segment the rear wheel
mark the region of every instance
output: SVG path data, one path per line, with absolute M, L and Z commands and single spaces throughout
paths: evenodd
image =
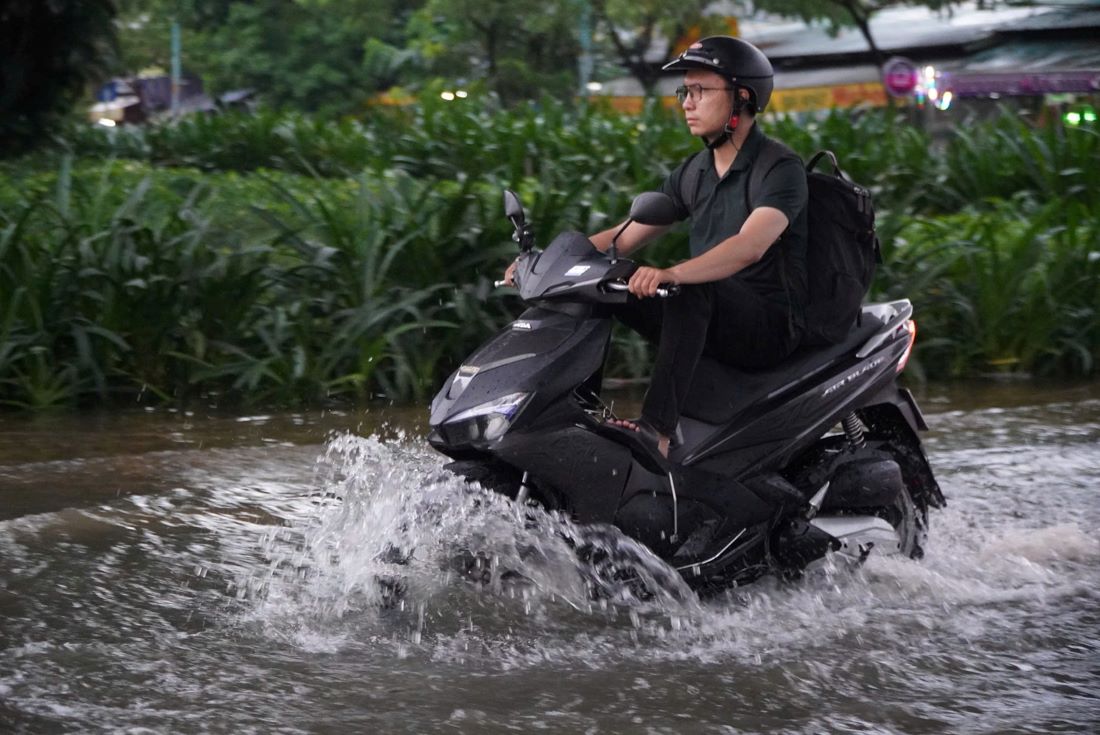
M 899 538 L 899 552 L 909 558 L 918 559 L 922 558 L 924 553 L 923 546 L 926 536 L 927 513 L 917 508 L 911 497 L 909 487 L 904 487 L 893 505 L 883 509 L 876 509 L 877 513 L 893 526 Z
M 868 428 L 868 444 L 890 453 L 901 469 L 905 486 L 910 494 L 910 499 L 920 512 L 924 526 L 927 521 L 927 513 L 930 508 L 943 508 L 947 503 L 934 476 L 918 435 L 894 404 L 879 404 L 862 409 L 857 413 Z
M 884 411 L 870 419 L 873 433 L 868 436 L 868 444 L 890 455 L 901 469 L 903 488 L 894 504 L 886 509 L 886 518 L 895 528 L 901 541 L 901 551 L 910 558 L 919 559 L 923 557 L 928 528 L 928 513 L 930 507 L 942 507 L 945 503 L 938 484 L 935 480 L 919 439 L 896 410 L 892 416 Z
M 862 447 L 853 449 L 844 435 L 835 435 L 824 438 L 792 466 L 787 477 L 809 498 L 827 483 L 831 484 L 831 494 L 826 494 L 821 514 L 847 516 L 875 516 L 887 521 L 897 534 L 899 552 L 910 558 L 921 558 L 927 534 L 929 504 L 940 493 L 918 445 L 914 448 L 905 441 L 910 438 L 899 432 L 866 434 Z M 859 474 L 859 482 L 852 483 L 850 474 L 841 480 L 846 468 L 859 467 L 861 463 L 870 463 L 872 468 L 887 460 L 896 465 L 890 481 L 890 472 Z M 878 494 L 875 489 L 897 487 L 896 493 Z M 882 486 L 879 481 L 891 483 Z

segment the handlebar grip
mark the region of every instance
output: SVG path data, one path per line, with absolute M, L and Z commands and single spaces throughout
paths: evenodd
M 657 297 L 664 298 L 675 296 L 679 294 L 681 290 L 681 286 L 677 284 L 669 283 L 659 285 L 656 294 Z M 606 289 L 613 291 L 624 291 L 628 290 L 628 285 L 624 282 L 619 282 L 614 281 L 606 283 Z

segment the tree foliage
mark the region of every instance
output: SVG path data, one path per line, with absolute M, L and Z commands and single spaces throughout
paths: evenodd
M 886 61 L 887 56 L 877 45 L 870 27 L 871 19 L 875 14 L 888 8 L 905 6 L 916 7 L 926 7 L 934 11 L 946 10 L 959 4 L 962 0 L 753 0 L 752 6 L 756 9 L 786 17 L 798 18 L 808 23 L 826 23 L 833 33 L 844 27 L 856 27 L 866 40 L 873 59 L 880 66 Z
M 576 32 L 577 3 L 572 0 L 429 0 L 412 18 L 407 28 L 409 45 L 424 59 L 430 71 L 452 80 L 466 83 L 481 78 L 505 101 L 536 98 L 545 92 L 558 97 L 568 95 L 575 89 L 575 67 L 580 50 Z
M 488 88 L 507 103 L 548 95 L 564 99 L 578 91 L 580 54 L 587 49 L 605 77 L 626 70 L 649 95 L 661 76 L 660 64 L 673 53 L 677 40 L 725 31 L 725 19 L 707 12 L 707 0 L 685 0 L 672 4 L 659 0 L 245 0 L 0 0 L 0 35 L 2 60 L 0 106 L 5 134 L 38 135 L 46 119 L 66 111 L 81 93 L 112 73 L 131 74 L 156 67 L 162 74 L 171 67 L 170 34 L 174 22 L 182 29 L 183 71 L 202 77 L 207 90 L 214 93 L 249 87 L 272 107 L 338 114 L 361 111 L 371 97 L 394 86 L 416 89 L 438 80 L 447 85 Z M 879 62 L 883 58 L 870 33 L 870 17 L 884 8 L 905 4 L 948 9 L 956 0 L 745 0 L 736 2 L 731 13 L 748 14 L 749 7 L 837 27 L 854 26 L 862 30 Z M 112 65 L 116 28 L 120 52 Z
M 415 61 L 403 48 L 405 20 L 417 5 L 393 0 L 156 0 L 126 0 L 123 9 L 124 58 L 129 72 L 148 67 L 169 68 L 169 28 L 174 20 L 181 24 L 183 39 L 183 67 L 202 77 L 208 89 L 220 92 L 238 88 L 253 88 L 272 105 L 315 111 L 346 112 L 357 108 L 371 95 L 394 84 L 399 69 Z
M 722 23 L 716 16 L 706 17 L 703 11 L 710 3 L 706 0 L 686 0 L 673 4 L 660 0 L 589 0 L 598 23 L 601 37 L 605 42 L 612 57 L 641 84 L 647 95 L 651 94 L 661 73 L 654 56 L 659 60 L 667 56 L 673 42 L 690 34 L 701 36 L 720 31 Z
M 122 0 L 123 68 L 131 72 L 150 67 L 169 68 L 169 29 L 174 19 L 183 27 L 183 60 L 185 69 L 202 77 L 210 90 L 218 91 L 251 86 L 274 106 L 313 110 L 346 111 L 358 108 L 366 97 L 394 86 L 420 86 L 434 78 L 456 85 L 482 84 L 508 102 L 542 96 L 568 97 L 576 92 L 584 17 L 592 37 L 594 56 L 635 76 L 648 92 L 660 75 L 653 53 L 662 59 L 668 44 L 691 30 L 708 29 L 702 14 L 705 0 L 687 0 L 672 7 L 659 0 L 344 0 Z
M 0 2 L 0 154 L 18 152 L 44 138 L 43 134 L 68 112 L 90 82 L 100 77 L 111 62 L 116 48 L 113 20 L 116 10 L 112 0 L 87 0 L 15 1 Z

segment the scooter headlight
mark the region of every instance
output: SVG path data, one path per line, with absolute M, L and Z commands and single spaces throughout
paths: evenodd
M 519 414 L 528 397 L 528 393 L 518 392 L 500 397 L 463 411 L 444 423 L 451 432 L 465 430 L 466 435 L 470 441 L 496 441 L 507 431 L 515 417 Z

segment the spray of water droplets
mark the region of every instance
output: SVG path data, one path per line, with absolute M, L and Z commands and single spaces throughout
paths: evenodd
M 418 444 L 344 435 L 332 438 L 318 464 L 317 483 L 306 511 L 270 531 L 262 542 L 265 565 L 242 581 L 241 590 L 258 601 L 252 616 L 301 637 L 305 628 L 314 639 L 318 630 L 379 625 L 405 615 L 416 643 L 422 636 L 428 617 L 442 630 L 470 627 L 470 612 L 455 598 L 476 593 L 478 606 L 492 615 L 546 615 L 549 607 L 567 614 L 613 614 L 641 627 L 647 614 L 679 619 L 699 604 L 681 578 L 643 546 L 611 528 L 581 528 L 559 515 L 520 505 L 450 474 Z

